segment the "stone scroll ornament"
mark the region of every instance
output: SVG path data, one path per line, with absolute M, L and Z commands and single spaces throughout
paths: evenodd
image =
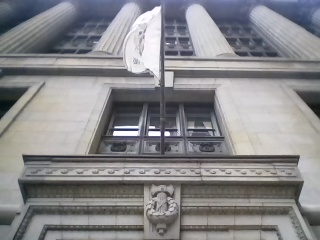
M 178 216 L 179 212 L 179 208 L 177 202 L 172 198 L 174 191 L 173 185 L 165 186 L 167 185 L 160 185 L 158 186 L 152 185 L 150 191 L 153 198 L 150 200 L 146 206 L 146 215 L 150 222 L 156 226 L 157 231 L 159 235 L 163 236 L 167 230 L 167 225 L 171 224 L 175 221 Z

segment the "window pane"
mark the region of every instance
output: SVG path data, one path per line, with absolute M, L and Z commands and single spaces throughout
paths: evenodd
M 112 128 L 120 129 L 127 128 L 131 128 L 138 129 L 139 127 L 139 121 L 140 115 L 129 115 L 125 116 L 116 116 L 113 123 L 113 127 Z
M 173 105 L 169 106 L 167 104 L 165 110 L 166 114 L 171 114 L 169 115 L 177 114 L 178 112 L 178 106 L 171 106 Z M 160 114 L 160 110 L 159 106 L 155 106 L 151 105 L 148 110 L 148 113 L 151 114 Z
M 110 135 L 115 136 L 138 136 L 139 132 L 138 130 L 130 130 L 132 131 L 126 130 L 111 130 L 111 131 Z
M 178 136 L 180 135 L 177 130 L 166 130 L 165 132 L 165 136 Z M 151 128 L 148 132 L 148 136 L 158 136 L 160 137 L 161 133 L 160 135 L 160 131 L 159 129 L 155 130 L 151 130 Z
M 158 116 L 151 116 L 150 118 L 149 129 L 160 128 L 160 117 Z M 177 129 L 177 126 L 176 117 L 167 117 L 166 115 L 166 119 L 165 126 L 167 128 L 172 128 Z
M 129 104 L 125 106 L 121 105 L 122 106 L 116 106 L 115 109 L 116 114 L 138 114 L 140 115 L 142 111 L 142 106 L 141 104 L 135 105 L 137 104 Z
M 212 131 L 204 130 L 200 131 L 188 130 L 188 135 L 194 137 L 210 137 L 214 136 L 214 132 Z
M 186 106 L 185 105 L 184 110 L 187 116 L 188 115 L 199 115 L 199 114 L 203 115 L 203 114 L 205 115 L 209 115 L 213 108 L 210 106 Z
M 206 117 L 187 117 L 187 126 L 188 128 L 201 129 L 211 129 L 213 128 L 210 116 Z

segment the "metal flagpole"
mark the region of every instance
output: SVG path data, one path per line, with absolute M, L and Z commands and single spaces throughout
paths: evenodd
M 164 58 L 164 23 L 165 19 L 164 10 L 165 12 L 164 5 L 164 1 L 166 0 L 161 0 L 161 34 L 160 55 L 160 66 L 161 70 L 160 87 L 160 130 L 161 134 L 160 139 L 160 143 L 161 155 L 165 155 L 165 123 L 166 119 L 165 114 L 165 79 Z

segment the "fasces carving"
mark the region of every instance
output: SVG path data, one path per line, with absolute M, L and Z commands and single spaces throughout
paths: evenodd
M 172 197 L 174 192 L 174 189 L 172 185 L 167 186 L 165 185 L 160 185 L 158 186 L 152 185 L 150 190 L 153 197 L 146 206 L 146 215 L 150 222 L 156 225 L 157 232 L 161 235 L 164 235 L 167 229 L 167 225 L 173 223 L 177 218 L 179 213 L 179 209 L 178 205 Z

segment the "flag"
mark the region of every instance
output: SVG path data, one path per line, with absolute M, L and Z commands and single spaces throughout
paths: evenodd
M 160 55 L 161 33 L 161 6 L 153 8 L 154 9 L 143 14 L 138 17 L 131 28 L 124 41 L 123 48 L 123 60 L 125 65 L 128 70 L 134 73 L 138 73 L 149 72 L 159 79 L 160 79 Z

